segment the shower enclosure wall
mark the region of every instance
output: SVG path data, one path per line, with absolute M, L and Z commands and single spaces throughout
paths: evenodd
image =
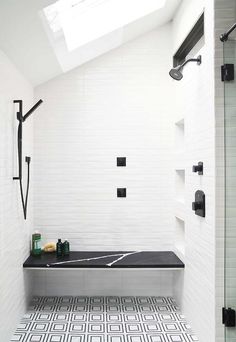
M 224 120 L 225 130 L 225 299 L 225 308 L 235 310 L 236 306 L 236 248 L 235 250 L 236 242 L 236 81 L 233 79 L 224 82 L 225 100 L 225 116 Z M 224 43 L 224 65 L 228 65 L 229 70 L 234 68 L 236 61 L 236 40 L 229 38 L 229 40 Z M 226 325 L 225 332 L 225 342 L 232 342 L 236 340 L 236 330 L 235 326 L 230 327 L 229 325 L 235 325 L 234 311 L 228 311 L 225 320 Z M 233 78 L 233 74 L 227 76 L 231 78 Z

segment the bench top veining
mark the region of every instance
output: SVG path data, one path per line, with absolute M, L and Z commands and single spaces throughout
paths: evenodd
M 40 256 L 29 256 L 27 260 L 24 262 L 23 267 L 29 269 L 46 268 L 44 269 L 61 268 L 65 269 L 88 268 L 143 268 L 166 269 L 184 269 L 184 264 L 177 256 L 174 252 L 170 251 L 118 251 L 71 251 L 69 256 L 61 257 L 57 257 L 55 253 L 44 253 Z

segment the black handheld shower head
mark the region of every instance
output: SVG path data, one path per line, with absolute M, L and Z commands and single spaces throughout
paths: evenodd
M 197 62 L 198 66 L 199 64 L 200 66 L 202 59 L 200 55 L 196 58 L 191 58 L 187 60 L 183 63 L 180 65 L 176 67 L 171 69 L 169 73 L 170 76 L 174 79 L 180 81 L 183 77 L 182 70 L 185 65 L 190 62 Z
M 28 173 L 27 180 L 27 186 L 26 193 L 25 197 L 23 192 L 22 173 L 22 139 L 23 123 L 37 108 L 43 101 L 40 99 L 24 116 L 23 113 L 23 101 L 21 100 L 15 100 L 13 101 L 14 103 L 19 105 L 19 109 L 17 112 L 17 120 L 19 121 L 18 128 L 18 172 L 19 172 L 17 177 L 13 177 L 13 180 L 19 180 L 20 187 L 21 199 L 23 210 L 25 220 L 27 215 L 27 211 L 28 195 L 29 191 L 30 169 L 30 165 L 31 157 L 27 156 L 26 156 L 25 160 L 27 164 Z
M 38 108 L 43 102 L 43 100 L 41 99 L 23 116 L 23 121 L 24 121 Z

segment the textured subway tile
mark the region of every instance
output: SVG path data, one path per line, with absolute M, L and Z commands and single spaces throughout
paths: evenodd
M 16 138 L 17 132 L 16 109 L 13 104 L 13 99 L 22 99 L 24 108 L 28 108 L 32 105 L 33 97 L 33 89 L 4 54 L 0 50 L 0 71 L 1 77 L 0 86 L 1 90 L 0 101 L 0 193 L 0 257 L 5 261 L 0 263 L 1 278 L 0 283 L 0 322 L 1 320 L 0 332 L 2 341 L 9 341 L 19 319 L 26 309 L 27 301 L 31 294 L 30 289 L 30 282 L 31 276 L 28 274 L 23 274 L 22 264 L 29 253 L 29 247 L 30 235 L 32 224 L 32 187 L 30 191 L 28 212 L 29 216 L 27 222 L 24 222 L 20 198 L 18 182 L 13 182 L 12 177 L 16 176 L 17 170 Z M 24 126 L 24 135 L 23 154 L 32 155 L 33 126 L 31 121 Z
M 40 117 L 35 117 L 35 125 L 39 128 L 35 132 L 34 146 L 35 152 L 35 194 L 34 199 L 35 225 L 43 230 L 43 235 L 46 241 L 56 238 L 59 233 L 70 238 L 72 248 L 95 249 L 132 249 L 136 246 L 142 249 L 171 249 L 174 240 L 170 198 L 173 194 L 172 150 L 174 141 L 173 118 L 172 110 L 166 106 L 165 95 L 173 84 L 167 74 L 163 79 L 163 71 L 171 65 L 171 41 L 167 39 L 171 31 L 171 26 L 167 25 L 160 30 L 153 31 L 121 48 L 115 50 L 92 62 L 37 88 L 36 95 L 45 99 L 44 112 Z M 127 167 L 123 170 L 114 164 L 115 158 L 124 154 L 127 158 Z M 116 198 L 116 191 L 118 187 L 127 188 L 127 198 L 121 201 Z M 154 44 L 158 40 L 163 47 L 162 51 Z M 60 103 L 55 102 L 56 97 L 60 97 Z M 163 80 L 160 88 L 160 78 Z M 168 206 L 169 210 L 162 210 Z M 47 154 L 43 153 L 46 148 Z

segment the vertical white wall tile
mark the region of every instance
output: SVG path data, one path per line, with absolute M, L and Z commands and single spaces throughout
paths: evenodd
M 214 1 L 189 1 L 183 1 L 173 21 L 173 51 L 175 52 L 200 16 L 203 11 L 205 12 L 205 28 L 204 41 L 188 55 L 192 57 L 202 56 L 202 63 L 199 67 L 196 63 L 189 63 L 183 70 L 184 78 L 179 82 L 174 82 L 176 98 L 176 121 L 184 117 L 185 149 L 185 201 L 186 205 L 185 216 L 185 271 L 181 278 L 177 273 L 174 281 L 180 284 L 175 289 L 175 295 L 182 304 L 183 311 L 186 315 L 200 341 L 215 342 L 215 336 L 215 167 L 215 124 L 214 101 L 214 14 L 213 7 Z M 191 208 L 191 204 L 194 200 L 195 190 L 204 190 L 206 197 L 206 217 L 202 218 L 195 215 Z M 192 166 L 200 161 L 204 162 L 204 175 L 200 176 L 192 172 Z
M 35 216 L 35 226 L 41 231 L 45 241 L 68 238 L 73 250 L 170 250 L 173 243 L 172 205 L 173 183 L 172 155 L 173 147 L 173 108 L 166 105 L 166 94 L 170 94 L 172 83 L 168 75 L 168 70 L 171 64 L 171 26 L 169 24 L 66 74 L 36 88 L 36 97 L 44 100 L 43 112 L 35 116 L 35 133 L 34 150 L 36 155 L 34 204 Z M 116 198 L 117 187 L 127 187 L 127 198 Z M 116 159 L 119 155 L 127 158 L 127 167 L 116 167 Z
M 32 225 L 32 211 L 31 207 L 32 195 L 32 186 L 30 190 L 28 214 L 28 221 L 24 221 L 20 198 L 19 185 L 17 181 L 13 181 L 13 176 L 17 176 L 18 171 L 16 142 L 17 130 L 16 110 L 19 108 L 13 106 L 13 100 L 18 99 L 23 99 L 24 110 L 28 110 L 32 104 L 33 96 L 33 90 L 31 86 L 18 71 L 5 55 L 0 50 L 0 271 L 1 275 L 0 280 L 0 331 L 1 341 L 8 342 L 22 314 L 26 308 L 27 301 L 31 294 L 30 275 L 24 274 L 22 266 L 23 262 L 29 253 L 29 237 Z M 32 120 L 29 119 L 24 125 L 23 142 L 23 156 L 28 155 L 32 155 L 32 143 L 33 129 Z
M 221 342 L 225 341 L 224 330 L 222 323 L 221 309 L 224 305 L 224 235 L 224 225 L 225 223 L 224 218 L 225 214 L 224 189 L 225 185 L 224 180 L 225 175 L 224 154 L 224 84 L 221 80 L 220 72 L 222 63 L 224 65 L 223 44 L 219 38 L 221 34 L 225 32 L 235 23 L 236 17 L 236 2 L 231 0 L 221 1 L 215 0 L 215 79 L 215 117 L 216 127 L 215 125 L 216 133 L 215 137 L 216 147 L 216 170 L 217 174 L 216 181 L 216 216 L 215 220 L 216 230 L 216 249 L 215 262 L 216 268 L 215 272 L 216 282 L 216 341 Z M 227 281 L 230 281 L 229 275 L 227 272 Z M 227 229 L 233 229 L 228 224 Z
M 171 25 L 168 24 L 89 63 L 36 88 L 36 97 L 44 99 L 44 107 L 40 115 L 35 116 L 35 131 L 34 150 L 37 157 L 35 170 L 34 197 L 35 225 L 42 233 L 44 241 L 68 238 L 73 250 L 172 250 L 174 235 L 172 209 L 173 185 L 174 177 L 172 165 L 174 139 L 173 108 L 166 105 L 166 94 L 171 94 L 172 82 L 168 75 L 168 70 L 171 64 Z M 107 283 L 110 293 L 116 294 L 117 284 L 120 293 L 145 293 L 144 284 L 138 273 L 132 272 L 132 279 L 117 272 L 118 277 L 111 277 Z M 93 273 L 88 273 L 85 278 L 86 285 L 83 290 L 91 294 L 104 292 L 104 276 L 109 274 L 99 271 L 96 277 L 96 281 L 92 281 Z M 170 294 L 172 290 L 172 278 L 167 276 L 165 281 L 162 277 L 157 277 L 155 282 L 145 282 L 157 295 L 160 288 Z M 116 198 L 117 187 L 127 187 L 127 198 Z M 127 166 L 122 168 L 115 165 L 118 156 L 126 156 Z M 56 285 L 55 278 L 48 274 L 45 278 L 53 277 L 46 284 L 48 292 Z M 64 279 L 68 273 L 64 272 L 60 275 Z M 68 287 L 73 293 L 74 284 Z

